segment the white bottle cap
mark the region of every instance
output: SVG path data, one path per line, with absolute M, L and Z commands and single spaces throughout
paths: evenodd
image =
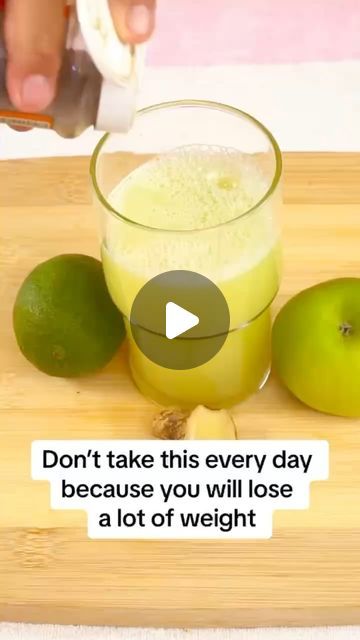
M 95 128 L 97 130 L 116 133 L 125 133 L 129 131 L 133 123 L 136 111 L 136 89 L 135 85 L 121 86 L 107 80 L 103 80 L 101 88 L 100 97 Z
M 95 128 L 101 131 L 126 133 L 131 127 L 136 113 L 136 96 L 145 61 L 145 45 L 131 46 L 122 42 L 119 38 L 114 25 L 109 5 L 108 0 L 76 0 L 77 14 L 86 48 L 103 78 Z
M 108 0 L 76 0 L 77 14 L 83 38 L 88 52 L 104 79 L 118 85 L 126 85 L 134 81 L 134 78 L 138 78 L 144 63 L 145 45 L 132 46 L 121 41 L 116 31 L 109 6 Z

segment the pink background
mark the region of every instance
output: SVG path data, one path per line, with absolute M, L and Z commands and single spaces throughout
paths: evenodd
M 159 0 L 157 31 L 150 48 L 149 62 L 156 65 L 201 65 L 251 63 L 284 63 L 360 59 L 360 0 Z

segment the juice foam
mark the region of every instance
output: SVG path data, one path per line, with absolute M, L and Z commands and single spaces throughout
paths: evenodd
M 251 156 L 245 156 L 236 149 L 192 145 L 179 148 L 154 158 L 143 164 L 125 178 L 113 191 L 110 197 L 110 202 L 135 222 L 155 228 L 170 230 L 193 230 L 204 229 L 230 221 L 251 208 L 265 194 L 266 183 L 260 179 L 259 173 Z M 141 205 L 148 203 L 146 209 Z

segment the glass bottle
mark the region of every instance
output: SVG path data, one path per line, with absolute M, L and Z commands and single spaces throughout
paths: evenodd
M 48 108 L 39 113 L 30 113 L 20 112 L 11 104 L 6 87 L 6 54 L 3 31 L 4 13 L 4 2 L 0 2 L 0 122 L 16 127 L 35 127 L 52 129 L 65 139 L 79 136 L 83 131 L 92 126 L 97 130 L 124 133 L 130 129 L 135 114 L 136 100 L 135 57 L 135 48 L 122 44 L 118 39 L 117 46 L 127 50 L 127 55 L 130 62 L 129 77 L 120 83 L 104 77 L 90 54 L 75 10 L 68 11 L 67 24 L 67 37 L 62 66 L 58 77 L 57 92 L 55 98 Z M 89 42 L 89 33 L 87 33 L 87 42 Z

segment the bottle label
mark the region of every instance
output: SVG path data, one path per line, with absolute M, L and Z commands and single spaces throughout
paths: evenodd
M 29 128 L 33 127 L 49 129 L 53 127 L 53 118 L 49 116 L 40 114 L 36 114 L 13 111 L 3 110 L 0 109 L 0 123 L 4 123 L 11 126 L 22 128 Z

